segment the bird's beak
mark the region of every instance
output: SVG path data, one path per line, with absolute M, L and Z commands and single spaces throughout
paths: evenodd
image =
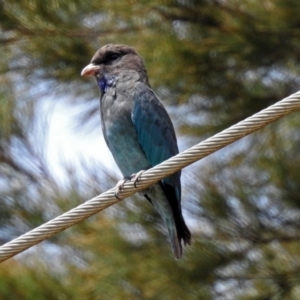
M 99 71 L 100 67 L 101 66 L 95 65 L 91 63 L 92 64 L 87 65 L 83 70 L 82 69 L 81 76 L 94 76 L 97 71 Z

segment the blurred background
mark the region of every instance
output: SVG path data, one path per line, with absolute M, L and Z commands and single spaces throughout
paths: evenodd
M 122 43 L 135 47 L 144 58 L 152 87 L 164 103 L 175 125 L 181 151 L 299 90 L 300 36 L 300 0 L 150 0 L 146 1 L 56 0 L 0 1 L 0 244 L 5 243 L 114 186 L 121 176 L 107 149 L 102 136 L 98 109 L 99 93 L 95 81 L 90 78 L 81 78 L 80 73 L 98 48 L 108 43 Z M 193 246 L 185 248 L 183 260 L 174 260 L 162 222 L 148 202 L 134 196 L 49 239 L 0 265 L 0 299 L 205 299 L 233 300 L 300 299 L 300 111 L 295 112 L 182 171 L 183 191 L 182 202 L 184 214 L 193 236 Z

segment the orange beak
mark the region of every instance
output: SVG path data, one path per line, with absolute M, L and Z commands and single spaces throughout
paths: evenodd
M 81 76 L 93 76 L 95 75 L 98 70 L 99 72 L 100 66 L 95 65 L 91 63 L 92 64 L 87 65 L 83 70 L 82 69 Z

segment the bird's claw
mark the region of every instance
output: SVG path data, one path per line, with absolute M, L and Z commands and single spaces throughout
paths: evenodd
M 134 187 L 137 188 L 137 184 L 140 178 L 144 171 L 145 170 L 142 170 L 137 173 L 133 174 L 128 178 L 125 178 L 119 181 L 118 182 L 116 185 L 114 195 L 118 200 L 121 200 L 119 196 L 119 194 L 124 186 L 124 184 L 128 181 L 134 180 L 133 181 Z
M 137 188 L 137 183 L 138 183 L 141 176 L 144 172 L 144 170 L 139 171 L 138 173 L 134 174 L 133 173 L 130 177 L 131 180 L 133 180 L 134 187 Z
M 125 182 L 129 180 L 128 178 L 125 178 L 119 181 L 118 182 L 115 188 L 114 196 L 119 200 L 121 200 L 119 196 L 119 194 L 124 186 Z

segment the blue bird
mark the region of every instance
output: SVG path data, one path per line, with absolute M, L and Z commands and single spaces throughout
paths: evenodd
M 106 142 L 125 179 L 135 174 L 152 167 L 177 154 L 178 150 L 176 135 L 170 118 L 162 104 L 149 85 L 147 74 L 143 60 L 133 48 L 123 45 L 108 44 L 99 49 L 92 58 L 91 63 L 82 70 L 81 76 L 94 76 L 100 89 L 100 109 L 103 134 Z M 181 209 L 181 192 L 180 171 L 155 184 L 141 193 L 154 207 L 159 213 L 167 227 L 174 255 L 178 260 L 182 255 L 182 249 L 181 240 L 186 244 L 191 244 L 191 234 L 184 220 Z

